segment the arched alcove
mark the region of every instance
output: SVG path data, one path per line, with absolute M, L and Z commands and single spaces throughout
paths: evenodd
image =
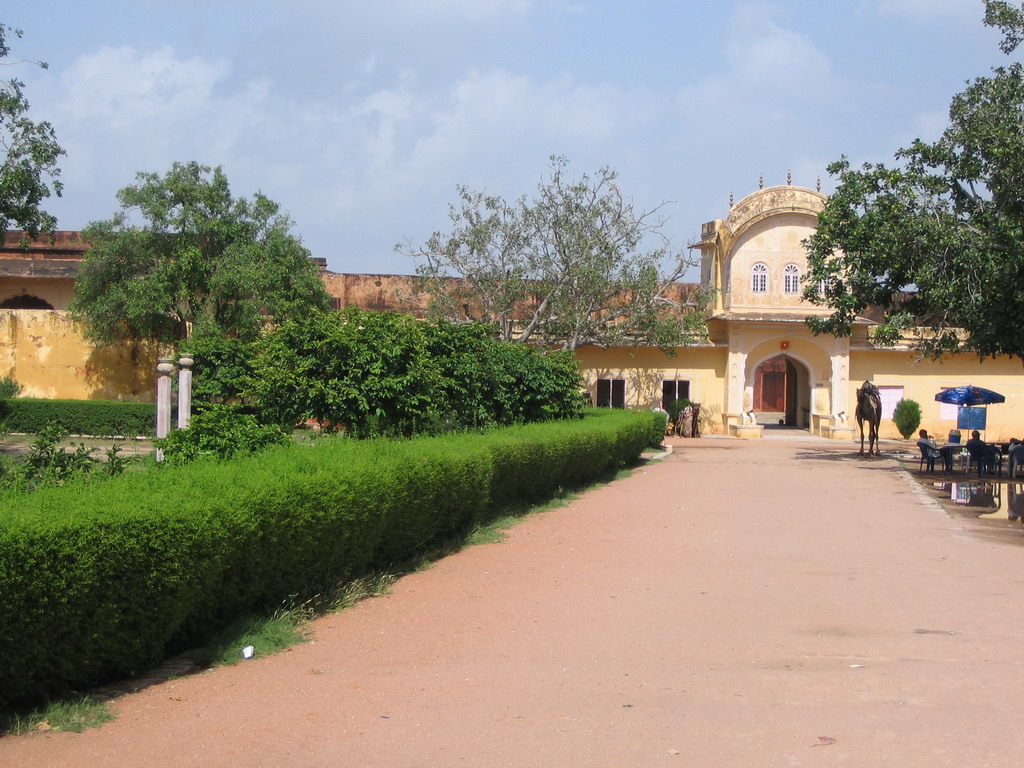
M 55 308 L 49 302 L 32 295 L 26 294 L 22 294 L 7 299 L 0 303 L 0 308 L 5 309 L 31 309 L 52 310 Z

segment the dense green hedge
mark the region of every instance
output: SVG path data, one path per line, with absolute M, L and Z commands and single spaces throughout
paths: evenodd
M 131 437 L 155 434 L 156 421 L 156 405 L 152 403 L 92 400 L 61 400 L 18 398 L 0 401 L 0 419 L 6 432 L 36 434 L 49 424 L 58 424 L 74 435 L 118 436 Z
M 275 448 L 251 457 L 129 474 L 92 487 L 47 489 L 0 506 L 0 704 L 35 698 L 127 675 L 205 637 L 242 614 L 278 606 L 287 596 L 312 594 L 326 586 L 408 558 L 425 545 L 468 527 L 507 503 L 545 498 L 558 490 L 586 483 L 636 458 L 649 443 L 655 414 L 604 410 L 581 420 L 521 426 L 484 433 L 395 441 L 318 440 Z

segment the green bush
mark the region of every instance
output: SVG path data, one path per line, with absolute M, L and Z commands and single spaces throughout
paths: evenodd
M 669 417 L 672 422 L 676 422 L 678 420 L 680 412 L 692 404 L 688 398 L 679 398 L 668 404 Z
M 569 352 L 543 352 L 528 345 L 508 343 L 496 340 L 493 327 L 482 324 L 456 324 L 438 321 L 420 326 L 427 338 L 429 352 L 441 368 L 441 379 L 435 409 L 444 414 L 452 428 L 469 428 L 534 422 L 555 419 L 580 417 L 584 406 L 583 383 L 575 360 Z
M 57 425 L 73 435 L 111 436 L 130 437 L 155 434 L 156 408 L 154 403 L 90 400 L 59 400 L 19 398 L 0 401 L 0 417 L 6 431 L 15 433 L 38 434 L 50 425 Z
M 409 559 L 424 546 L 464 529 L 506 504 L 537 498 L 593 480 L 637 458 L 647 444 L 655 414 L 606 411 L 583 419 L 517 427 L 484 433 L 397 441 L 319 440 L 273 447 L 257 455 L 123 475 L 94 486 L 44 489 L 15 501 L 0 501 L 0 706 L 95 684 L 137 671 L 173 652 L 196 644 L 243 615 L 278 606 L 290 596 L 307 596 L 381 566 Z
M 22 390 L 22 386 L 9 375 L 0 379 L 0 400 L 8 400 L 19 396 Z
M 261 425 L 254 416 L 240 412 L 237 408 L 221 405 L 209 405 L 192 416 L 188 429 L 173 429 L 166 438 L 154 441 L 155 446 L 163 451 L 165 460 L 172 464 L 188 463 L 202 457 L 225 459 L 235 456 L 258 452 L 272 445 L 284 444 L 290 439 L 277 425 Z
M 348 308 L 344 312 L 312 315 L 301 322 L 285 323 L 266 338 L 256 362 L 251 398 L 260 405 L 265 420 L 289 426 L 310 419 L 345 430 L 347 434 L 358 437 L 402 436 L 581 416 L 583 406 L 582 381 L 575 361 L 569 353 L 547 353 L 530 346 L 497 341 L 490 326 L 422 323 L 404 315 Z
M 236 338 L 210 337 L 193 337 L 182 343 L 181 351 L 194 355 L 192 399 L 196 403 L 227 403 L 244 401 L 246 392 L 253 386 L 253 366 L 258 350 L 257 344 Z
M 654 411 L 655 415 L 651 429 L 649 441 L 650 447 L 656 448 L 660 448 L 663 443 L 669 419 L 669 414 L 661 411 Z
M 897 429 L 904 439 L 907 439 L 917 431 L 920 425 L 922 417 L 922 413 L 920 405 L 916 401 L 905 399 L 901 399 L 895 406 L 892 419 Z

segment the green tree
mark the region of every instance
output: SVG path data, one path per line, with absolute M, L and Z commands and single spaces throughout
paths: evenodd
M 819 228 L 808 241 L 809 269 L 805 297 L 833 309 L 831 316 L 807 321 L 815 331 L 849 335 L 856 317 L 872 306 L 885 310 L 884 319 L 874 332 L 875 340 L 886 345 L 910 337 L 928 357 L 966 350 L 984 356 L 1003 354 L 1024 357 L 1024 198 L 1024 131 L 1020 130 L 1024 106 L 1024 68 L 1018 62 L 976 79 L 952 100 L 949 112 L 950 123 L 940 139 L 932 144 L 918 140 L 896 153 L 897 165 L 867 164 L 854 170 L 845 157 L 828 168 L 840 181 L 820 216 Z M 987 0 L 985 23 L 1003 30 L 1002 51 L 1009 53 L 1017 47 L 1024 32 L 1024 7 Z
M 584 345 L 657 345 L 669 350 L 704 336 L 704 294 L 697 292 L 681 295 L 678 281 L 693 263 L 681 252 L 674 252 L 664 235 L 660 206 L 651 211 L 638 211 L 619 189 L 615 171 L 603 167 L 593 176 L 570 177 L 565 158 L 553 157 L 550 176 L 540 182 L 536 199 L 511 201 L 459 187 L 459 204 L 450 207 L 451 232 L 435 232 L 423 247 L 397 246 L 398 250 L 423 261 L 416 269 L 432 299 L 433 314 L 455 322 L 477 321 L 495 325 L 501 340 L 569 349 Z
M 71 309 L 74 317 L 85 324 L 87 335 L 99 341 L 132 340 L 179 341 L 190 336 L 237 337 L 247 341 L 259 336 L 270 319 L 281 322 L 330 305 L 316 266 L 298 238 L 290 233 L 292 222 L 272 200 L 257 192 L 251 200 L 233 197 L 223 170 L 193 163 L 175 163 L 165 175 L 138 173 L 137 182 L 118 191 L 121 211 L 111 219 L 91 224 L 83 233 L 89 247 L 77 279 Z
M 0 146 L 5 152 L 0 169 L 0 233 L 11 228 L 22 228 L 34 237 L 41 231 L 53 231 L 57 219 L 40 208 L 41 203 L 53 194 L 59 197 L 62 191 L 57 160 L 64 152 L 57 142 L 50 122 L 35 122 L 27 117 L 29 104 L 24 94 L 24 83 L 16 79 L 0 83 Z M 6 59 L 10 52 L 8 40 L 10 36 L 21 37 L 22 31 L 0 24 L 0 65 L 7 65 Z M 42 69 L 48 66 L 43 62 L 36 62 Z

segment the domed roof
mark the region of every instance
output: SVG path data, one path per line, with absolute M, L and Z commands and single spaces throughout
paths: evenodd
M 816 218 L 823 209 L 827 198 L 822 193 L 800 186 L 785 185 L 763 188 L 743 198 L 732 207 L 725 223 L 733 237 L 737 237 L 745 230 L 757 222 L 774 215 L 785 213 L 802 213 Z

